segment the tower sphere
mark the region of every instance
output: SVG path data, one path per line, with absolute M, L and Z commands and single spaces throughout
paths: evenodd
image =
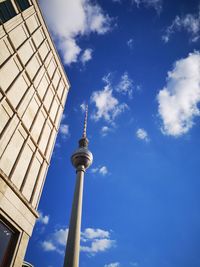
M 93 156 L 91 152 L 89 151 L 87 147 L 80 147 L 72 154 L 71 159 L 71 161 L 73 165 L 76 169 L 80 166 L 82 165 L 86 169 L 92 164 L 93 160 Z

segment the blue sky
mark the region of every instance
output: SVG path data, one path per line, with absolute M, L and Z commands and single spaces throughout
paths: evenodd
M 105 1 L 75 0 L 40 0 L 39 3 L 58 50 L 71 84 L 71 88 L 64 113 L 39 207 L 40 217 L 36 225 L 27 250 L 26 259 L 38 267 L 55 267 L 62 266 L 69 219 L 75 183 L 75 171 L 70 162 L 70 156 L 77 146 L 82 130 L 85 103 L 89 104 L 88 136 L 90 141 L 89 147 L 94 157 L 94 163 L 86 173 L 84 191 L 81 242 L 80 267 L 199 267 L 200 219 L 199 207 L 200 199 L 199 189 L 200 185 L 199 173 L 200 159 L 199 154 L 200 140 L 199 111 L 200 94 L 200 2 L 195 0 L 178 0 L 174 1 L 164 0 L 109 0 Z

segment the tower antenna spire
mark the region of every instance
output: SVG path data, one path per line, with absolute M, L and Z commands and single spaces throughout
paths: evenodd
M 83 131 L 82 138 L 86 138 L 87 125 L 88 115 L 88 105 L 86 105 L 85 110 L 84 126 Z
M 83 133 L 81 139 L 79 141 L 79 147 L 88 147 L 89 140 L 87 138 L 86 134 L 87 128 L 88 112 L 88 105 L 86 105 L 85 110 L 85 115 L 84 122 Z

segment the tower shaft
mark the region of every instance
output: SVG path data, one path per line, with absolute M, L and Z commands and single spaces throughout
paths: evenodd
M 64 262 L 64 267 L 79 267 L 80 242 L 81 226 L 82 206 L 83 190 L 84 174 L 86 169 L 91 165 L 93 161 L 93 157 L 92 153 L 88 149 L 88 144 L 89 142 L 86 135 L 87 123 L 87 107 L 85 117 L 83 134 L 81 139 L 79 141 L 79 146 L 77 150 L 72 154 L 71 159 L 72 163 L 76 170 L 76 183 L 73 202 L 70 221 L 68 237 Z
M 76 173 L 77 173 L 76 179 L 76 183 L 73 202 L 70 221 L 67 243 L 65 256 L 64 263 L 63 267 L 78 267 L 79 265 L 80 242 L 81 223 L 82 207 L 83 189 L 84 177 L 85 167 L 80 165 L 77 169 Z

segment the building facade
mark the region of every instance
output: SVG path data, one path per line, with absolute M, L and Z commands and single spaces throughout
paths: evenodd
M 42 190 L 63 111 L 70 85 L 46 26 L 36 0 L 0 0 L 0 116 L 0 266 L 6 267 L 9 266 L 21 267 L 28 242 L 32 232 L 35 222 L 38 217 L 37 209 Z

